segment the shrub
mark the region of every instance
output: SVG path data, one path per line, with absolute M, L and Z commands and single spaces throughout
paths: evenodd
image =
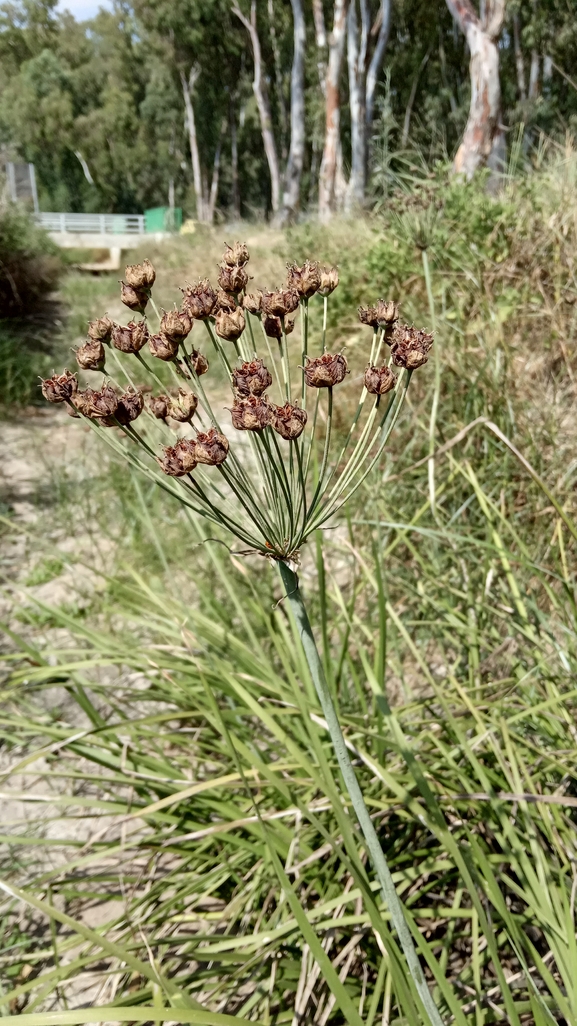
M 53 289 L 57 281 L 62 265 L 58 249 L 43 230 L 37 226 L 25 210 L 14 204 L 0 205 L 0 318 L 20 316 L 32 312 L 46 294 Z

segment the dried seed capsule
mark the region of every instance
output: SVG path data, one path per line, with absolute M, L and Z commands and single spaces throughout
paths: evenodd
M 106 316 L 105 316 L 94 321 L 90 322 L 87 334 L 91 339 L 105 343 L 110 341 L 113 326 L 113 322 Z
M 231 266 L 225 263 L 220 265 L 218 280 L 220 287 L 226 292 L 236 295 L 246 288 L 249 278 L 248 274 L 244 267 L 235 265 Z
M 434 336 L 423 329 L 418 330 L 411 326 L 404 325 L 395 330 L 391 347 L 393 362 L 398 366 L 413 370 L 421 366 L 427 362 L 429 352 L 433 344 Z
M 317 388 L 330 387 L 342 382 L 347 372 L 347 362 L 343 354 L 334 354 L 325 353 L 321 356 L 313 359 L 308 359 L 304 371 L 305 381 L 308 386 Z
M 265 333 L 268 337 L 275 338 L 279 340 L 282 338 L 282 323 L 279 317 L 273 316 L 265 316 L 263 323 Z
M 220 433 L 214 428 L 210 428 L 207 433 L 199 433 L 194 442 L 194 455 L 197 462 L 202 464 L 211 465 L 219 465 L 226 459 L 229 449 L 229 443 L 225 436 Z
M 207 372 L 209 368 L 209 363 L 205 355 L 193 348 L 190 355 L 189 360 L 197 376 L 201 376 Z
M 375 330 L 378 326 L 378 314 L 375 306 L 371 306 L 367 307 L 358 307 L 358 318 L 361 323 L 370 326 Z
M 149 337 L 149 350 L 152 356 L 167 362 L 173 360 L 177 355 L 179 346 L 179 342 L 171 339 L 161 333 Z
M 114 347 L 120 351 L 127 353 L 135 353 L 140 351 L 149 339 L 149 332 L 145 321 L 136 322 L 132 321 L 127 325 L 123 326 L 114 323 L 112 330 L 112 343 Z
M 116 420 L 122 425 L 127 425 L 136 419 L 142 412 L 144 405 L 144 399 L 141 392 L 130 388 L 118 398 L 118 405 L 114 415 Z
M 92 370 L 103 371 L 105 364 L 105 353 L 103 345 L 101 341 L 89 338 L 86 342 L 75 351 L 76 360 L 80 368 L 87 370 Z
M 53 374 L 52 378 L 43 379 L 41 383 L 42 394 L 46 400 L 52 403 L 60 403 L 71 400 L 77 392 L 78 383 L 76 375 L 66 370 L 61 375 Z
M 260 396 L 272 383 L 272 377 L 270 372 L 260 359 L 248 362 L 244 362 L 240 368 L 233 369 L 232 376 L 232 383 L 234 387 L 240 395 L 250 395 Z
M 271 405 L 271 427 L 286 440 L 293 440 L 300 436 L 307 421 L 307 415 L 306 411 L 287 402 L 284 406 Z
M 216 316 L 219 311 L 223 310 L 229 312 L 234 312 L 237 308 L 237 304 L 233 296 L 228 294 L 224 290 L 220 289 L 217 291 L 215 304 L 213 310 L 213 316 Z
M 189 314 L 185 311 L 180 311 L 176 310 L 166 311 L 163 314 L 160 325 L 160 332 L 173 341 L 181 341 L 186 338 L 192 329 L 193 321 Z
M 255 293 L 247 294 L 243 297 L 242 304 L 245 310 L 254 315 L 259 315 L 262 311 L 262 304 L 263 294 L 261 290 L 257 290 Z
M 205 319 L 212 315 L 217 296 L 215 291 L 207 279 L 203 279 L 193 286 L 188 285 L 184 290 L 183 307 L 193 319 Z
M 335 290 L 339 283 L 339 276 L 337 267 L 333 266 L 329 267 L 320 267 L 320 284 L 317 291 L 321 296 L 328 296 Z
M 198 406 L 198 397 L 191 392 L 188 392 L 183 389 L 179 389 L 177 399 L 169 398 L 168 405 L 168 416 L 181 423 L 190 422 L 195 413 Z
M 151 261 L 146 258 L 142 263 L 128 266 L 125 269 L 125 279 L 127 284 L 137 290 L 150 291 L 155 281 L 156 273 Z
M 169 476 L 180 477 L 194 470 L 197 464 L 194 454 L 194 441 L 187 439 L 182 439 L 174 446 L 164 447 L 162 458 L 157 458 L 157 461 L 164 472 Z
M 168 414 L 168 409 L 170 401 L 170 397 L 166 395 L 161 395 L 156 397 L 150 396 L 147 404 L 150 411 L 157 419 L 165 420 Z
M 300 268 L 297 264 L 288 265 L 287 280 L 287 284 L 289 288 L 297 292 L 299 296 L 308 298 L 318 291 L 321 281 L 320 269 L 318 263 L 306 260 Z
M 101 389 L 95 390 L 88 388 L 82 391 L 77 392 L 74 400 L 74 404 L 78 411 L 84 416 L 91 419 L 113 417 L 117 410 L 119 399 L 114 389 L 109 385 L 104 385 Z
M 380 327 L 384 327 L 390 334 L 399 317 L 399 312 L 397 304 L 392 301 L 387 301 L 380 299 L 376 305 L 377 322 Z
M 246 243 L 242 243 L 237 240 L 232 247 L 225 242 L 225 251 L 223 254 L 223 262 L 229 266 L 241 266 L 247 263 L 249 259 L 249 252 Z
M 365 372 L 364 379 L 364 383 L 365 387 L 370 394 L 381 395 L 386 393 L 395 387 L 396 379 L 390 368 L 385 366 L 379 367 L 372 365 L 368 365 Z
M 273 316 L 282 317 L 293 312 L 298 308 L 299 300 L 299 296 L 295 289 L 287 288 L 281 288 L 272 292 L 265 291 L 262 296 L 262 311 L 268 316 Z
M 236 341 L 241 335 L 245 328 L 245 318 L 242 308 L 238 307 L 235 311 L 230 313 L 224 310 L 220 310 L 217 314 L 215 320 L 215 328 L 216 332 L 219 337 L 229 341 Z
M 258 395 L 250 395 L 246 397 L 236 399 L 231 411 L 232 425 L 238 430 L 262 431 L 271 422 L 271 408 L 266 399 Z
M 144 313 L 149 297 L 146 291 L 136 289 L 121 280 L 121 299 L 122 303 L 134 311 Z

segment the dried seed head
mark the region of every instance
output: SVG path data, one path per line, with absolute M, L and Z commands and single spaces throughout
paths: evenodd
M 128 266 L 125 269 L 125 279 L 127 284 L 137 290 L 149 291 L 155 282 L 156 274 L 155 270 L 151 262 L 146 258 L 142 263 Z
M 263 322 L 264 331 L 267 336 L 279 340 L 282 338 L 282 323 L 279 317 L 273 316 L 265 316 Z
M 235 312 L 237 305 L 233 296 L 227 293 L 222 288 L 217 291 L 215 304 L 213 310 L 213 316 L 216 316 L 219 311 L 222 310 L 229 312 Z
M 185 311 L 179 311 L 175 309 L 171 311 L 165 311 L 161 319 L 160 328 L 161 333 L 173 341 L 180 341 L 186 338 L 192 329 L 193 321 L 189 314 Z
M 217 314 L 215 320 L 215 328 L 216 332 L 219 337 L 229 341 L 236 341 L 241 335 L 245 328 L 245 318 L 242 308 L 238 307 L 232 313 L 221 309 Z
M 387 301 L 380 299 L 375 306 L 377 317 L 377 321 L 379 326 L 391 331 L 398 320 L 399 316 L 399 310 L 397 304 L 392 301 Z
M 333 266 L 329 267 L 320 267 L 320 285 L 317 290 L 321 296 L 328 296 L 335 290 L 339 283 L 339 276 L 337 267 Z
M 271 421 L 271 409 L 267 400 L 259 395 L 249 395 L 249 396 L 235 399 L 231 412 L 232 424 L 238 430 L 262 431 Z
M 222 263 L 219 270 L 218 281 L 221 288 L 226 292 L 236 295 L 246 288 L 249 279 L 249 275 L 243 266 L 237 265 L 230 265 L 226 263 Z
M 369 393 L 377 395 L 381 395 L 386 393 L 394 388 L 396 382 L 396 378 L 390 369 L 386 366 L 378 367 L 369 364 L 366 369 L 364 379 L 364 385 Z
M 378 326 L 378 316 L 376 306 L 370 306 L 368 307 L 358 307 L 358 318 L 361 323 L 373 327 L 375 330 Z
M 286 440 L 293 440 L 300 436 L 307 421 L 307 415 L 306 411 L 287 402 L 284 406 L 271 405 L 271 427 Z
M 287 284 L 289 288 L 297 292 L 299 296 L 308 298 L 318 291 L 321 281 L 321 275 L 318 263 L 313 261 L 306 260 L 300 268 L 297 264 L 288 265 L 287 280 Z
M 170 397 L 166 395 L 161 395 L 156 397 L 150 396 L 147 404 L 150 411 L 157 419 L 165 420 L 168 414 L 168 409 L 170 401 Z
M 225 251 L 223 254 L 223 262 L 229 266 L 242 266 L 248 262 L 249 258 L 249 252 L 246 243 L 242 243 L 237 240 L 232 247 L 225 242 Z
M 194 457 L 198 463 L 209 465 L 219 465 L 226 459 L 229 449 L 229 443 L 225 436 L 220 433 L 214 428 L 210 428 L 207 433 L 199 433 L 194 442 Z
M 144 405 L 144 399 L 141 392 L 130 388 L 118 398 L 118 405 L 114 415 L 116 420 L 122 425 L 127 425 L 136 419 L 142 412 Z
M 203 279 L 193 286 L 188 285 L 184 290 L 183 307 L 193 319 L 205 319 L 212 314 L 216 301 L 217 296 L 215 291 L 207 279 Z
M 342 382 L 347 372 L 347 362 L 343 354 L 334 354 L 324 353 L 322 356 L 308 360 L 304 370 L 305 381 L 308 386 L 317 388 L 330 387 Z
M 132 310 L 137 312 L 144 313 L 149 297 L 147 292 L 141 289 L 137 289 L 121 280 L 121 299 L 122 303 Z
M 128 325 L 124 326 L 114 324 L 112 330 L 112 343 L 117 350 L 127 353 L 138 353 L 149 339 L 149 332 L 145 321 L 136 322 L 132 321 Z
M 162 457 L 156 459 L 164 473 L 170 476 L 180 477 L 194 470 L 197 464 L 194 454 L 195 444 L 193 440 L 187 439 L 181 439 L 175 446 L 171 446 L 164 448 Z
M 177 340 L 173 340 L 162 334 L 159 333 L 149 337 L 149 350 L 152 356 L 162 360 L 168 362 L 174 359 L 178 353 L 179 343 Z
M 205 355 L 193 348 L 189 360 L 197 376 L 201 376 L 207 372 L 209 368 L 209 363 Z
M 245 310 L 254 315 L 259 315 L 262 311 L 262 304 L 263 294 L 261 290 L 257 290 L 255 293 L 247 294 L 243 297 L 242 304 Z
M 427 362 L 429 352 L 433 344 L 434 336 L 423 329 L 418 330 L 411 326 L 404 325 L 396 328 L 393 338 L 391 347 L 393 362 L 398 366 L 413 370 L 421 366 Z
M 170 398 L 168 402 L 168 416 L 181 423 L 190 422 L 196 411 L 198 404 L 198 399 L 194 394 L 183 389 L 179 389 L 177 399 Z
M 299 300 L 299 296 L 295 289 L 289 288 L 281 288 L 272 292 L 265 291 L 262 295 L 262 302 L 261 300 L 262 311 L 268 316 L 273 316 L 282 317 L 293 312 L 298 308 Z
M 261 359 L 257 359 L 252 361 L 243 363 L 240 368 L 235 368 L 232 373 L 232 384 L 239 394 L 244 396 L 248 395 L 261 396 L 264 392 L 272 383 L 272 377 L 270 372 Z
M 78 382 L 75 374 L 66 370 L 60 375 L 55 374 L 50 378 L 42 380 L 41 387 L 42 393 L 45 399 L 52 403 L 61 403 L 69 400 L 73 398 L 77 391 Z
M 113 326 L 113 322 L 106 316 L 90 322 L 87 334 L 91 339 L 105 343 L 110 341 Z
M 88 388 L 82 391 L 78 391 L 74 399 L 74 404 L 79 412 L 86 417 L 91 419 L 95 418 L 97 419 L 113 417 L 116 412 L 119 400 L 115 390 L 109 385 L 104 385 L 101 389 L 95 390 Z
M 101 341 L 89 338 L 86 342 L 75 351 L 76 360 L 80 368 L 87 370 L 92 370 L 103 371 L 105 364 L 105 353 L 103 345 Z

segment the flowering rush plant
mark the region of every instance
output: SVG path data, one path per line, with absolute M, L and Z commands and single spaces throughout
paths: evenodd
M 428 1022 L 441 1023 L 429 992 L 391 875 L 351 764 L 296 577 L 302 547 L 312 533 L 326 524 L 350 498 L 378 463 L 400 413 L 413 371 L 426 363 L 434 338 L 423 329 L 400 323 L 397 303 L 383 300 L 359 309 L 359 321 L 371 331 L 363 385 L 345 435 L 333 431 L 333 392 L 342 388 L 349 369 L 344 353 L 325 349 L 329 298 L 339 284 L 338 269 L 307 260 L 300 266 L 289 264 L 286 282 L 278 288 L 249 291 L 249 250 L 244 242 L 225 247 L 216 288 L 206 279 L 184 287 L 181 307 L 159 313 L 152 296 L 156 273 L 149 260 L 126 268 L 120 299 L 136 316 L 125 326 L 104 316 L 88 325 L 88 340 L 75 351 L 79 368 L 105 374 L 98 387 L 80 388 L 76 374 L 67 371 L 42 381 L 43 396 L 50 402 L 65 404 L 71 416 L 84 418 L 120 455 L 196 513 L 233 535 L 245 548 L 240 552 L 260 554 L 277 563 L 346 785 Z M 219 361 L 230 388 L 230 427 L 224 427 L 223 410 L 216 410 L 207 386 L 212 360 Z M 322 301 L 322 328 L 319 339 L 309 337 L 310 303 Z M 168 389 L 153 368 L 166 363 L 174 385 Z M 137 388 L 133 376 L 144 367 L 153 386 Z M 200 349 L 198 321 L 203 323 L 208 354 Z M 293 341 L 296 315 L 300 316 L 300 344 Z M 134 356 L 134 371 L 118 357 L 120 353 Z M 157 324 L 151 325 L 146 311 L 153 309 Z

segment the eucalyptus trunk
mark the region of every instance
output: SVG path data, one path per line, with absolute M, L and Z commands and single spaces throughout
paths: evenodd
M 302 0 L 291 0 L 294 30 L 294 46 L 291 76 L 290 131 L 290 147 L 285 176 L 280 222 L 284 224 L 294 219 L 300 204 L 300 188 L 305 149 L 305 109 L 304 86 L 304 70 L 306 39 L 306 28 Z
M 189 144 L 193 174 L 193 180 L 196 204 L 196 210 L 197 220 L 202 223 L 205 219 L 205 208 L 203 192 L 201 168 L 199 154 L 194 109 L 192 101 L 192 93 L 200 73 L 198 67 L 192 67 L 188 79 L 182 69 L 180 75 L 186 114 L 186 120 L 189 138 Z
M 347 0 L 335 0 L 333 26 L 329 41 L 329 51 L 325 84 L 325 138 L 319 178 L 319 218 L 323 221 L 327 221 L 335 210 L 336 202 L 336 189 L 340 150 L 340 94 L 339 85 L 344 51 L 347 11 Z
M 365 195 L 367 162 L 366 101 L 366 63 L 369 28 L 369 17 L 368 0 L 360 0 L 360 39 L 357 15 L 357 0 L 351 0 L 347 20 L 347 51 L 349 86 L 349 97 L 351 128 L 351 170 L 346 197 L 346 209 L 350 211 L 364 203 Z

